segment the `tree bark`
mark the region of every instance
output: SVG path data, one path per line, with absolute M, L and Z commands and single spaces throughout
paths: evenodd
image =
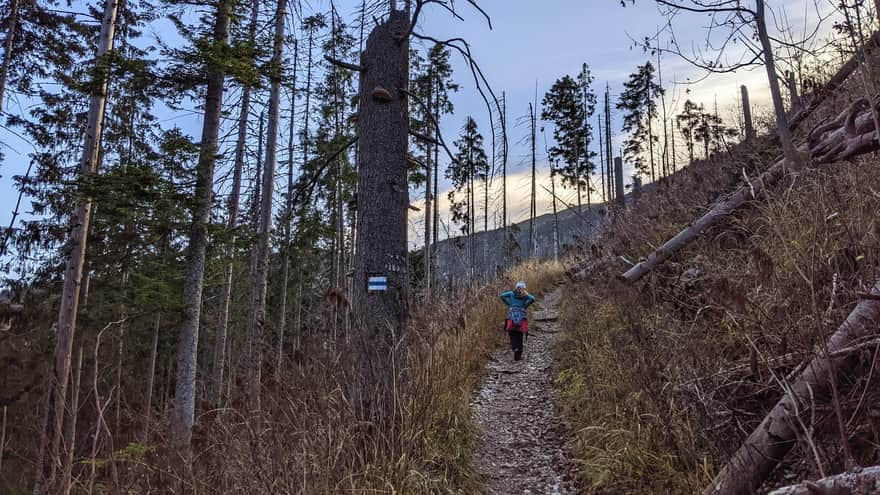
M 819 402 L 827 398 L 831 383 L 833 366 L 843 375 L 852 370 L 852 354 L 832 356 L 855 341 L 877 337 L 877 326 L 880 321 L 880 282 L 878 280 L 870 293 L 875 299 L 862 299 L 843 323 L 827 341 L 825 351 L 814 357 L 793 382 L 786 385 L 787 390 L 782 398 L 752 433 L 704 491 L 703 495 L 752 493 L 762 482 L 795 443 L 798 435 L 794 418 L 799 414 L 809 414 L 809 410 L 801 405 L 811 403 L 814 397 Z
M 19 0 L 11 0 L 10 9 L 10 22 L 7 30 L 7 34 L 4 45 L 4 57 L 2 65 L 0 68 L 0 113 L 2 113 L 3 107 L 4 96 L 8 78 L 8 74 L 11 62 L 15 40 L 15 35 L 19 13 Z
M 63 435 L 62 427 L 76 325 L 87 240 L 91 218 L 92 201 L 90 197 L 79 198 L 70 223 L 71 227 L 61 303 L 57 323 L 57 337 L 54 355 L 54 383 L 52 389 L 54 400 L 51 427 L 51 447 L 48 460 L 54 464 L 58 459 L 59 446 Z M 97 172 L 100 143 L 102 132 L 109 74 L 105 67 L 95 75 L 100 78 L 96 93 L 90 97 L 83 151 L 80 164 L 80 180 L 84 182 Z M 96 64 L 100 68 L 108 52 L 113 51 L 113 45 L 118 7 L 118 0 L 106 0 L 104 8 L 101 31 L 96 54 Z M 37 463 L 38 474 L 34 492 L 39 494 L 42 489 L 43 457 Z
M 433 213 L 432 206 L 433 195 L 437 191 L 432 191 L 433 167 L 432 145 L 430 142 L 427 147 L 426 158 L 426 169 L 425 212 L 424 253 L 424 287 L 426 297 L 430 297 L 431 293 L 432 262 L 431 249 L 431 241 L 432 219 Z M 432 100 L 433 85 L 429 82 L 428 87 L 428 94 L 426 99 L 429 105 Z M 434 132 L 432 136 L 436 140 L 436 136 L 440 131 L 436 126 L 432 126 Z M 429 81 L 434 77 L 429 76 Z
M 2 472 L 2 468 L 5 446 L 6 433 L 7 415 L 7 406 L 4 405 L 2 412 L 2 426 L 0 426 L 0 472 Z
M 745 132 L 745 140 L 750 141 L 754 140 L 756 136 L 755 130 L 752 120 L 752 118 L 748 90 L 745 85 L 741 85 L 741 94 Z
M 294 82 L 291 94 L 290 123 L 288 141 L 288 169 L 285 211 L 283 218 L 283 227 L 284 237 L 283 242 L 281 287 L 277 346 L 275 371 L 276 379 L 280 379 L 283 366 L 283 352 L 287 321 L 287 314 L 289 283 L 289 273 L 292 250 L 291 236 L 292 232 L 294 181 L 294 152 L 295 104 L 296 93 L 295 84 L 295 75 L 297 71 L 297 48 L 295 43 L 294 48 L 294 63 L 293 68 Z
M 353 285 L 353 311 L 357 368 L 351 384 L 351 399 L 359 418 L 375 419 L 391 413 L 398 373 L 405 361 L 408 282 L 407 267 L 407 215 L 409 203 L 407 180 L 407 155 L 409 120 L 408 101 L 401 89 L 408 88 L 409 39 L 403 36 L 409 32 L 409 17 L 405 12 L 395 11 L 369 35 L 360 66 L 366 68 L 360 79 L 360 117 L 359 124 L 357 252 Z M 387 278 L 387 290 L 368 291 L 370 276 Z M 393 95 L 390 101 L 373 98 L 374 90 L 384 88 Z
M 76 371 L 73 383 L 70 412 L 68 416 L 67 433 L 68 438 L 66 455 L 64 460 L 62 474 L 62 483 L 61 487 L 63 495 L 69 495 L 72 487 L 71 481 L 72 475 L 72 469 L 75 452 L 76 442 L 76 429 L 79 404 L 78 405 L 81 378 L 83 350 L 80 346 L 76 363 Z M 2 451 L 2 441 L 0 441 L 0 451 Z
M 146 443 L 149 438 L 151 418 L 152 418 L 152 404 L 153 392 L 155 385 L 155 374 L 158 351 L 158 343 L 160 330 L 161 314 L 157 314 L 154 318 L 153 325 L 153 331 L 150 355 L 149 360 L 147 376 L 146 397 L 144 409 L 144 429 L 142 438 L 142 442 Z
M 781 142 L 785 158 L 793 165 L 798 159 L 783 102 L 774 60 L 773 52 L 766 25 L 764 0 L 756 0 L 756 21 L 759 40 L 762 46 L 764 64 L 767 74 L 776 118 L 777 132 Z
M 227 229 L 231 234 L 227 254 L 228 258 L 225 269 L 222 309 L 214 344 L 210 391 L 212 403 L 219 407 L 222 397 L 222 389 L 224 381 L 228 329 L 232 299 L 232 289 L 235 261 L 235 253 L 236 233 L 240 208 L 241 185 L 247 136 L 247 126 L 250 114 L 251 87 L 247 86 L 243 88 L 238 123 L 236 148 L 233 169 L 233 179 L 232 188 L 228 202 L 229 214 L 227 221 Z M 260 4 L 260 0 L 253 0 L 248 31 L 248 42 L 253 43 L 255 38 Z
M 772 495 L 866 495 L 875 494 L 880 486 L 880 466 L 873 466 L 826 477 L 815 482 L 806 481 L 800 484 L 776 489 L 768 494 Z
M 177 376 L 175 390 L 174 410 L 171 421 L 171 441 L 173 445 L 186 448 L 190 446 L 195 415 L 195 402 L 198 340 L 207 244 L 207 232 L 213 196 L 213 178 L 217 153 L 225 74 L 223 66 L 217 61 L 208 62 L 207 86 L 200 151 L 196 174 L 192 223 L 190 229 L 183 297 L 183 314 L 177 352 Z M 213 31 L 213 42 L 221 47 L 227 45 L 231 10 L 231 0 L 220 0 L 217 6 Z
M 275 29 L 270 77 L 271 83 L 265 157 L 263 174 L 262 197 L 255 264 L 256 268 L 252 291 L 252 307 L 250 327 L 250 333 L 253 337 L 250 358 L 251 374 L 249 386 L 249 398 L 252 410 L 258 413 L 261 411 L 261 385 L 263 354 L 263 342 L 265 330 L 270 250 L 270 237 L 272 221 L 277 139 L 278 133 L 281 82 L 282 69 L 281 64 L 285 28 L 286 0 L 278 0 L 275 18 Z

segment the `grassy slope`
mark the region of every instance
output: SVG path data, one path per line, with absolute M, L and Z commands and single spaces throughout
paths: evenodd
M 617 493 L 669 492 L 688 493 L 698 492 L 782 394 L 772 375 L 785 376 L 840 324 L 856 302 L 858 293 L 880 276 L 880 178 L 876 172 L 878 160 L 868 157 L 790 176 L 767 197 L 710 230 L 683 252 L 631 288 L 614 280 L 626 267 L 619 263 L 570 288 L 564 298 L 562 317 L 567 333 L 558 351 L 562 368 L 557 381 L 569 419 L 575 427 L 586 489 Z M 769 142 L 750 149 L 742 147 L 717 161 L 695 164 L 666 187 L 661 187 L 618 222 L 616 230 L 603 241 L 605 250 L 637 260 L 699 215 L 718 193 L 731 189 L 744 169 L 753 172 L 771 156 Z M 868 388 L 864 376 L 846 376 L 842 388 L 844 421 L 878 402 L 880 387 Z M 848 431 L 856 460 L 863 464 L 877 461 L 878 443 L 865 414 L 855 415 Z M 839 435 L 827 428 L 813 436 L 825 472 L 842 468 Z M 817 470 L 813 452 L 807 450 L 806 434 L 779 475 L 799 476 Z M 867 368 L 876 356 L 868 351 L 862 359 Z M 831 413 L 822 408 L 816 421 Z

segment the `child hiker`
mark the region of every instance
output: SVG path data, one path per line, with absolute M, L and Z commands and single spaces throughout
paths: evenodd
M 524 281 L 517 282 L 513 291 L 508 291 L 504 292 L 500 295 L 501 299 L 508 307 L 508 316 L 506 321 L 505 328 L 508 332 L 510 337 L 511 347 L 514 353 L 514 360 L 521 360 L 523 349 L 524 339 L 528 331 L 526 312 L 528 306 L 535 302 L 535 298 L 526 292 L 526 285 Z

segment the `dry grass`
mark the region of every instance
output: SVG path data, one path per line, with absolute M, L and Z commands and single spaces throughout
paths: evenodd
M 539 294 L 561 278 L 564 270 L 560 263 L 527 263 L 511 270 L 501 279 L 454 294 L 441 295 L 433 306 L 420 306 L 412 317 L 408 382 L 400 385 L 396 415 L 381 424 L 358 423 L 346 398 L 347 368 L 343 355 L 336 358 L 313 347 L 281 383 L 268 383 L 264 395 L 264 412 L 259 431 L 241 403 L 202 416 L 194 440 L 195 463 L 189 471 L 176 453 L 158 448 L 145 457 L 130 462 L 137 467 L 126 477 L 129 490 L 142 493 L 149 489 L 191 493 L 304 494 L 327 493 L 391 493 L 410 494 L 447 493 L 481 493 L 484 485 L 472 461 L 477 432 L 470 418 L 469 398 L 482 379 L 485 361 L 502 340 L 500 330 L 505 313 L 497 295 L 521 278 L 527 281 L 531 290 Z
M 633 287 L 623 286 L 614 278 L 626 268 L 622 262 L 570 288 L 563 301 L 562 317 L 567 333 L 558 351 L 563 370 L 557 380 L 568 418 L 577 429 L 578 450 L 588 490 L 615 493 L 694 493 L 701 488 L 782 394 L 772 375 L 784 376 L 810 356 L 849 313 L 861 292 L 880 276 L 880 179 L 875 172 L 878 160 L 869 158 L 793 175 L 764 198 L 717 227 Z M 671 184 L 646 197 L 641 206 L 619 221 L 613 234 L 604 239 L 604 249 L 636 260 L 696 217 L 717 192 L 731 189 L 741 172 L 769 155 L 759 149 L 743 150 L 721 162 L 697 164 Z M 880 442 L 872 416 L 879 413 L 876 369 L 869 384 L 866 376 L 878 356 L 870 348 L 854 363 L 859 369 L 842 378 L 843 419 L 856 461 L 864 465 L 877 462 Z M 841 437 L 827 421 L 832 412 L 828 406 L 817 406 L 815 433 L 802 432 L 800 443 L 776 476 L 813 474 L 819 470 L 807 445 L 814 441 L 824 472 L 842 470 Z

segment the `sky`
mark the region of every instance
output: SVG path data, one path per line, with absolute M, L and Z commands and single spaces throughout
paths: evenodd
M 429 5 L 422 14 L 417 31 L 438 38 L 463 37 L 471 46 L 473 55 L 497 95 L 506 94 L 510 151 L 508 187 L 509 217 L 513 222 L 528 219 L 530 156 L 526 118 L 529 102 L 538 101 L 557 78 L 578 73 L 583 63 L 588 64 L 595 79 L 593 86 L 599 95 L 610 86 L 613 105 L 627 76 L 649 59 L 656 63 L 656 58 L 634 46 L 633 40 L 655 34 L 667 21 L 652 1 L 642 0 L 623 8 L 618 0 L 480 0 L 480 5 L 491 18 L 491 29 L 483 16 L 464 1 L 455 2 L 461 21 L 442 9 Z M 670 114 L 674 114 L 686 97 L 711 108 L 717 103 L 720 115 L 727 116 L 735 106 L 741 84 L 748 85 L 753 107 L 769 107 L 766 73 L 759 67 L 730 74 L 709 76 L 671 54 L 664 54 L 661 66 Z M 447 144 L 455 140 L 468 115 L 476 119 L 488 145 L 490 141 L 487 109 L 462 58 L 453 54 L 454 77 L 462 89 L 451 96 L 456 111 L 442 120 L 441 127 Z M 12 180 L 15 174 L 24 174 L 31 146 L 0 128 L 0 143 L 6 156 L 0 167 L 0 225 L 7 226 L 17 197 Z M 830 12 L 831 0 L 770 0 L 776 20 L 787 19 L 794 28 L 801 31 L 815 25 L 819 14 Z M 541 186 L 550 188 L 549 169 L 544 151 L 544 137 L 552 146 L 552 126 L 538 122 L 545 132 L 538 135 L 538 215 L 551 211 L 552 198 Z M 698 46 L 705 37 L 707 17 L 695 14 L 681 14 L 672 21 L 680 46 Z M 170 114 L 164 118 L 194 136 L 199 136 L 200 122 L 196 116 Z M 456 228 L 448 225 L 448 181 L 441 181 L 441 237 Z M 414 248 L 422 243 L 422 213 L 412 212 L 410 220 L 410 244 Z M 337 9 L 353 26 L 360 0 L 341 0 L 334 3 Z M 489 227 L 493 228 L 500 209 L 500 181 L 494 181 L 489 188 L 492 198 Z M 621 114 L 612 111 L 615 156 L 624 138 L 620 133 Z M 173 36 L 162 23 L 147 31 L 147 37 L 167 38 Z M 311 0 L 305 10 L 326 11 L 330 6 L 328 0 Z M 559 197 L 567 203 L 576 203 L 576 191 L 557 188 Z M 412 191 L 412 204 L 423 206 L 424 192 Z M 740 52 L 732 49 L 730 56 L 735 59 Z M 628 166 L 625 175 L 633 173 Z

